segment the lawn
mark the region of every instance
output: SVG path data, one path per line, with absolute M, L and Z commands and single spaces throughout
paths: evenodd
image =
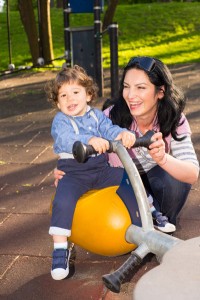
M 127 58 L 137 55 L 145 55 L 154 56 L 161 59 L 167 64 L 180 64 L 185 63 L 200 62 L 200 2 L 172 2 L 168 3 L 154 3 L 144 4 L 118 5 L 115 15 L 114 20 L 119 26 L 118 44 L 119 56 L 119 65 L 122 66 L 127 62 Z M 31 59 L 27 40 L 19 15 L 18 11 L 10 11 L 10 18 L 11 54 L 12 61 L 16 66 L 25 65 L 31 65 Z M 51 17 L 54 52 L 54 57 L 56 58 L 64 55 L 64 46 L 63 9 L 52 8 L 51 11 Z M 0 13 L 0 70 L 7 69 L 9 62 L 7 23 L 6 13 Z M 93 26 L 93 14 L 70 14 L 70 27 Z M 110 61 L 109 39 L 107 34 L 103 34 L 103 65 L 105 68 L 109 67 Z M 56 60 L 55 65 L 61 65 L 63 61 Z

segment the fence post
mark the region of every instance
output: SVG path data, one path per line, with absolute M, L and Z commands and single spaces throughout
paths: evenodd
M 9 61 L 9 68 L 12 64 L 12 51 L 11 44 L 10 29 L 10 17 L 9 4 L 9 0 L 7 0 L 6 3 L 7 7 L 6 5 L 7 22 L 7 29 L 8 41 L 8 45 Z
M 113 98 L 117 97 L 118 93 L 119 85 L 119 77 L 118 58 L 118 24 L 116 23 L 112 23 L 114 24 L 110 24 L 108 29 L 109 33 L 110 43 L 110 67 L 111 85 L 111 97 Z
M 99 95 L 100 97 L 103 96 L 103 87 L 104 89 L 103 82 L 103 76 L 102 57 L 102 25 L 100 17 L 101 9 L 101 4 L 100 0 L 95 0 L 94 3 L 94 35 L 95 55 L 95 78 L 99 88 Z
M 67 0 L 63 0 L 63 5 L 64 23 L 64 35 L 65 49 L 65 53 L 66 65 L 67 67 L 71 67 L 71 50 L 70 33 L 69 16 L 71 9 L 69 7 L 69 1 Z

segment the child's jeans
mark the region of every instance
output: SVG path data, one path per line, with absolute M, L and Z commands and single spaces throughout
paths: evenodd
M 111 186 L 116 186 L 120 184 L 124 172 L 123 168 L 118 168 L 110 167 L 107 162 L 105 155 L 101 155 L 89 158 L 86 163 L 79 163 L 74 159 L 59 159 L 57 168 L 65 172 L 66 173 L 61 180 L 59 180 L 58 186 L 56 190 L 56 194 L 53 203 L 52 215 L 51 224 L 49 232 L 52 235 L 59 235 L 70 236 L 73 217 L 77 201 L 83 194 L 90 190 L 95 189 L 100 189 Z

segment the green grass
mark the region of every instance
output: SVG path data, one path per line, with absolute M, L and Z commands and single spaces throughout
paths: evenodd
M 119 65 L 123 66 L 130 57 L 138 55 L 147 55 L 159 58 L 167 64 L 174 64 L 200 62 L 200 2 L 172 2 L 168 3 L 157 3 L 124 5 L 118 5 L 115 15 L 114 21 L 118 23 L 119 27 L 118 45 L 119 53 Z M 10 29 L 12 53 L 12 61 L 16 66 L 32 64 L 27 39 L 18 12 L 11 11 L 10 14 Z M 56 58 L 64 55 L 64 41 L 63 18 L 63 13 L 62 9 L 54 9 L 51 10 L 51 17 L 54 52 L 54 57 Z M 0 70 L 7 69 L 9 60 L 6 19 L 6 13 L 0 13 Z M 70 27 L 93 26 L 93 14 L 70 14 Z M 110 55 L 108 35 L 106 33 L 103 37 L 103 65 L 105 68 L 109 67 L 110 61 Z M 55 65 L 61 65 L 64 61 L 55 61 Z

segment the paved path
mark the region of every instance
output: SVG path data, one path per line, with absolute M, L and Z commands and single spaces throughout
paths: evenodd
M 19 74 L 13 77 L 0 77 L 0 103 L 1 107 L 0 114 L 0 171 L 0 261 L 0 299 L 17 300 L 25 299 L 30 300 L 101 300 L 131 300 L 134 287 L 141 276 L 157 265 L 155 257 L 151 255 L 147 256 L 142 266 L 130 280 L 123 284 L 119 294 L 115 294 L 107 290 L 102 283 L 101 276 L 117 268 L 127 259 L 128 255 L 117 257 L 105 257 L 90 253 L 76 246 L 75 269 L 72 264 L 69 278 L 59 282 L 52 280 L 50 275 L 52 244 L 48 231 L 50 217 L 49 212 L 50 200 L 54 192 L 52 171 L 56 164 L 56 158 L 52 152 L 52 141 L 50 135 L 50 125 L 55 112 L 46 101 L 43 89 L 45 81 L 54 76 L 53 72 L 48 72 L 44 74 Z M 199 159 L 200 157 L 200 138 L 199 134 L 200 128 L 200 64 L 181 66 L 172 69 L 178 85 L 182 86 L 188 98 L 188 103 L 186 111 L 193 133 L 193 140 Z M 200 199 L 199 194 L 200 182 L 194 185 L 187 202 L 180 216 L 176 236 L 182 239 L 188 239 L 199 236 L 200 220 Z

